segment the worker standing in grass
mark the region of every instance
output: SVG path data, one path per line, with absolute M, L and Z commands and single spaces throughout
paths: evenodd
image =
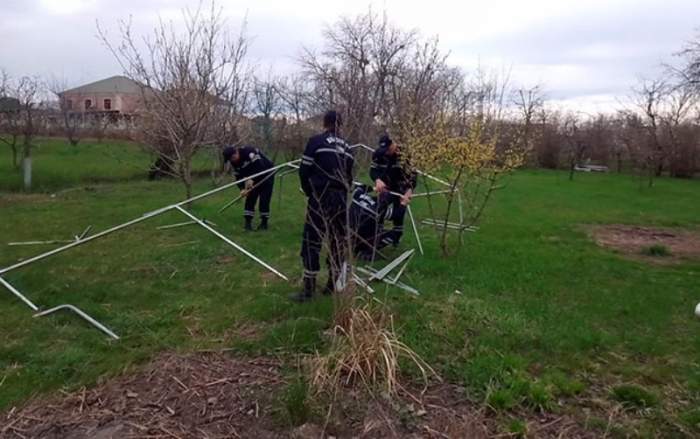
M 305 301 L 312 300 L 315 294 L 316 278 L 320 270 L 320 253 L 324 237 L 329 241 L 329 256 L 327 260 L 329 271 L 328 283 L 324 289 L 324 294 L 333 294 L 345 258 L 347 234 L 347 204 L 348 196 L 353 184 L 354 157 L 347 143 L 340 135 L 342 120 L 341 115 L 334 111 L 328 111 L 324 116 L 323 122 L 324 132 L 310 138 L 303 153 L 299 172 L 301 189 L 308 198 L 305 224 L 303 229 L 301 253 L 304 268 L 303 275 L 304 286 L 301 292 L 289 298 L 294 301 Z
M 379 147 L 373 154 L 370 170 L 370 178 L 374 181 L 379 194 L 378 199 L 382 210 L 387 211 L 386 217 L 390 217 L 393 223 L 393 244 L 397 246 L 403 234 L 403 223 L 407 206 L 410 202 L 417 183 L 416 175 L 410 167 L 398 144 L 392 140 L 389 134 L 384 134 L 379 140 Z M 389 192 L 403 194 L 402 196 L 394 195 Z
M 255 215 L 255 206 L 259 199 L 258 208 L 261 222 L 256 230 L 263 231 L 268 229 L 268 222 L 270 215 L 270 207 L 274 185 L 274 178 L 270 172 L 237 184 L 242 196 L 246 198 L 244 210 L 245 231 L 252 231 L 252 221 Z M 230 146 L 223 149 L 224 164 L 231 163 L 237 181 L 272 168 L 273 164 L 264 154 L 254 147 L 248 146 L 238 148 Z

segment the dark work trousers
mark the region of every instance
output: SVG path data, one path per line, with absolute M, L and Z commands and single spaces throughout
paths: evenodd
M 384 220 L 388 219 L 392 221 L 393 227 L 390 231 L 394 233 L 390 234 L 394 244 L 398 244 L 404 232 L 404 220 L 406 212 L 406 206 L 401 205 L 401 197 L 387 193 L 383 193 L 378 196 L 378 201 L 380 204 L 380 211 L 386 211 L 386 215 L 382 218 L 379 219 L 383 225 Z
M 336 280 L 345 258 L 347 223 L 347 192 L 343 190 L 335 190 L 329 189 L 320 194 L 309 197 L 307 207 L 306 220 L 303 231 L 301 253 L 304 269 L 304 278 L 316 278 L 320 270 L 320 255 L 324 238 L 328 240 L 329 256 L 326 261 L 331 279 Z
M 270 218 L 270 207 L 274 186 L 274 176 L 269 178 L 259 186 L 251 191 L 246 198 L 244 210 L 244 217 L 248 217 L 253 218 L 255 215 L 255 206 L 259 198 L 258 212 L 261 218 Z
M 354 250 L 356 254 L 363 253 L 372 253 L 375 249 L 380 250 L 390 244 L 398 243 L 402 234 L 395 229 L 385 230 L 374 220 L 369 220 L 359 225 L 355 231 L 354 246 Z

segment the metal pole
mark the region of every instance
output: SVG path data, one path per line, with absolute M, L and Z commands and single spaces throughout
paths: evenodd
M 160 230 L 178 227 L 188 225 L 197 224 L 193 221 L 187 221 L 189 222 L 175 223 L 177 224 L 168 225 L 157 227 L 158 230 Z
M 289 279 L 284 275 L 249 252 L 217 231 L 212 228 L 202 221 L 198 219 L 193 215 L 178 205 L 174 207 L 213 234 L 223 240 L 223 241 L 237 249 L 246 255 L 278 276 L 285 280 Z
M 56 240 L 54 241 L 36 241 L 18 242 L 14 242 L 8 243 L 8 246 L 12 246 L 33 245 L 40 245 L 59 244 L 63 244 L 75 242 L 75 240 Z
M 221 208 L 219 212 L 220 213 L 224 211 L 241 199 L 244 196 L 240 195 L 233 200 Z M 276 172 L 271 172 L 271 173 L 255 185 L 250 188 L 249 190 L 251 191 L 260 186 L 260 185 L 271 177 L 275 175 Z M 250 180 L 250 177 L 246 178 Z
M 413 254 L 411 254 L 411 255 L 406 261 L 400 270 L 396 275 L 393 280 L 391 280 L 390 284 L 394 285 L 396 284 L 403 273 L 404 272 L 413 256 Z
M 72 242 L 66 245 L 42 254 L 5 268 L 0 269 L 0 275 L 43 259 L 77 246 L 107 235 L 163 213 L 183 205 L 209 196 L 213 194 L 227 189 L 248 178 L 236 181 L 183 201 L 145 214 L 138 218 L 78 241 Z M 301 159 L 295 161 L 279 165 L 268 170 L 255 174 L 249 178 L 253 178 L 262 175 L 275 169 L 278 169 L 291 163 L 300 162 Z
M 416 237 L 421 255 L 424 255 L 424 253 L 422 245 L 418 231 L 410 206 L 411 205 L 407 205 L 407 210 Z
M 451 190 L 440 190 L 442 191 L 429 192 L 421 193 L 412 195 L 412 198 L 425 196 L 442 194 L 451 192 L 449 191 Z
M 460 220 L 460 224 L 464 224 L 463 210 L 462 203 L 461 191 L 459 190 L 457 190 L 458 198 L 458 203 Z
M 34 315 L 35 318 L 45 316 L 52 313 L 65 309 L 71 310 L 96 327 L 111 337 L 117 340 L 120 338 L 117 335 L 100 323 L 88 315 L 78 308 L 72 305 L 66 304 L 65 305 L 61 305 Z
M 0 283 L 7 289 L 21 300 L 27 305 L 34 311 L 38 311 L 39 308 L 23 295 L 10 284 L 0 276 Z
M 371 277 L 369 280 L 379 279 L 380 280 L 382 279 L 390 272 L 402 262 L 412 255 L 414 254 L 415 250 L 413 249 L 405 252 L 394 260 L 388 264 L 381 270 Z

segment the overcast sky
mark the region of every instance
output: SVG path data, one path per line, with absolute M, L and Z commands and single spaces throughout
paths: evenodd
M 471 72 L 480 63 L 495 68 L 512 67 L 512 81 L 524 85 L 542 84 L 550 98 L 589 111 L 609 108 L 636 83 L 638 75 L 651 77 L 659 73 L 659 63 L 673 60 L 672 54 L 695 35 L 700 22 L 700 0 L 378 0 L 374 1 L 284 0 L 218 0 L 224 7 L 232 25 L 238 26 L 247 12 L 249 32 L 255 38 L 250 54 L 262 67 L 272 63 L 279 72 L 289 71 L 301 45 L 319 45 L 322 26 L 334 22 L 340 15 L 366 12 L 370 5 L 377 12 L 386 11 L 394 24 L 407 29 L 417 28 L 423 36 L 439 35 L 442 49 L 451 53 L 451 62 Z M 115 37 L 117 20 L 132 17 L 137 32 L 147 33 L 156 25 L 159 17 L 178 20 L 183 6 L 196 6 L 198 0 L 0 0 L 0 65 L 16 75 L 31 74 L 64 76 L 73 86 L 121 73 L 120 67 L 96 37 L 96 20 Z

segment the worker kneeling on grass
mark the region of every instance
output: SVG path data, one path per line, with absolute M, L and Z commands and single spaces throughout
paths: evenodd
M 352 204 L 350 208 L 350 225 L 353 232 L 354 252 L 357 259 L 366 260 L 374 260 L 377 251 L 391 244 L 397 244 L 401 237 L 401 233 L 394 228 L 390 230 L 383 230 L 383 224 L 385 220 L 394 221 L 404 216 L 406 207 L 400 204 L 396 207 L 386 203 L 380 203 L 378 197 L 370 195 L 374 188 L 368 185 L 355 183 Z
M 252 221 L 255 215 L 255 206 L 259 199 L 258 208 L 261 222 L 256 230 L 261 231 L 268 229 L 268 222 L 270 215 L 270 207 L 274 185 L 274 179 L 272 171 L 238 183 L 242 196 L 246 198 L 244 210 L 245 231 L 252 231 Z M 274 167 L 273 163 L 261 152 L 256 147 L 248 146 L 238 148 L 229 146 L 223 149 L 224 164 L 230 163 L 234 171 L 236 180 L 241 180 Z

